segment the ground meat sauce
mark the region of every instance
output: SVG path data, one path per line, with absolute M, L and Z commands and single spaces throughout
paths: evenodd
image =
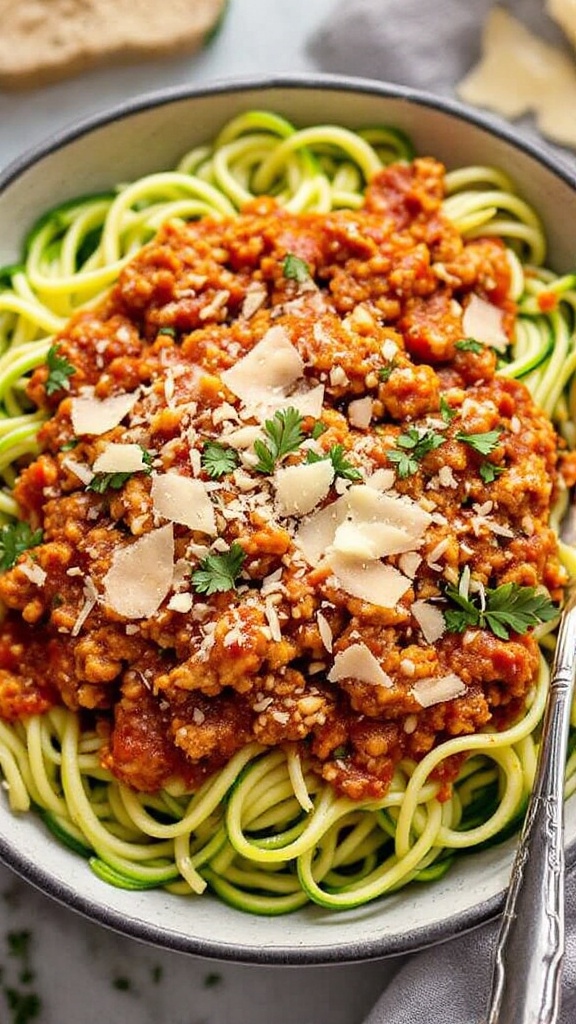
M 255 200 L 236 218 L 167 226 L 124 268 L 117 285 L 99 308 L 78 313 L 57 339 L 58 353 L 75 368 L 67 390 L 46 394 L 47 368 L 34 372 L 28 395 L 51 415 L 39 433 L 42 454 L 19 475 L 15 493 L 24 518 L 44 539 L 0 577 L 0 596 L 8 609 L 0 636 L 0 714 L 9 721 L 61 703 L 95 721 L 106 738 L 102 763 L 118 778 L 139 790 L 154 791 L 178 776 L 193 788 L 250 740 L 268 746 L 295 744 L 324 779 L 355 800 L 382 796 L 401 757 L 420 759 L 438 742 L 491 725 L 501 729 L 521 712 L 538 669 L 538 645 L 531 632 L 502 640 L 485 628 L 450 633 L 439 616 L 447 583 L 457 585 L 466 566 L 477 589 L 508 583 L 545 587 L 559 601 L 565 580 L 548 518 L 556 487 L 558 438 L 522 383 L 495 375 L 498 352 L 491 344 L 464 346 L 463 316 L 473 297 L 499 312 L 501 329 L 510 336 L 515 317 L 505 246 L 493 238 L 464 242 L 442 215 L 443 168 L 431 158 L 383 170 L 372 183 L 360 211 L 291 214 L 267 198 Z M 268 473 L 257 470 L 256 438 L 267 441 L 264 422 L 288 406 L 301 410 L 301 441 Z M 147 457 L 140 470 L 93 489 L 94 462 L 113 446 L 140 446 Z M 203 593 L 191 576 L 209 560 L 240 552 L 241 563 L 226 589 Z M 441 438 L 403 475 L 391 454 L 409 429 Z M 113 426 L 77 429 L 81 399 L 101 410 L 112 396 L 132 396 Z M 385 557 L 373 544 L 374 509 L 384 499 L 405 541 Z M 238 381 L 233 372 L 259 343 L 281 365 L 272 383 L 267 365 Z M 236 453 L 226 472 L 209 475 L 204 448 L 212 440 Z M 500 432 L 487 458 L 458 436 Z M 198 505 L 164 493 L 176 476 L 195 487 Z M 126 564 L 126 594 L 113 578 L 120 564 Z M 443 769 L 443 785 L 460 767 L 456 759 Z M 345 460 L 331 476 L 329 451 Z M 312 461 L 307 477 L 286 473 Z M 486 461 L 496 468 L 487 481 L 479 470 Z M 117 562 L 133 548 L 142 561 Z M 384 598 L 388 586 L 399 586 L 399 597 Z

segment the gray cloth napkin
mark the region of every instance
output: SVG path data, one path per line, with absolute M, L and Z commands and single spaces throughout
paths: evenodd
M 483 1024 L 485 1017 L 491 981 L 491 959 L 499 922 L 494 922 L 449 941 L 408 957 L 363 1024 Z M 568 874 L 566 889 L 566 952 L 564 961 L 562 985 L 562 1000 L 559 1024 L 573 1024 L 576 1020 L 576 874 L 572 871 Z
M 401 84 L 454 98 L 456 85 L 478 61 L 481 53 L 482 29 L 489 11 L 497 0 L 337 0 L 334 8 L 308 41 L 307 54 L 321 71 L 364 77 Z M 545 0 L 500 0 L 500 6 L 507 9 L 542 39 L 559 47 L 568 53 L 573 53 L 562 31 L 545 13 Z M 547 150 L 549 154 L 562 161 L 569 160 L 573 166 L 576 154 L 542 139 L 536 129 L 532 117 L 526 117 L 515 123 L 518 130 Z
M 320 70 L 389 81 L 449 96 L 455 95 L 455 86 L 479 59 L 482 27 L 494 0 L 338 0 L 330 16 L 309 41 L 308 54 Z M 363 1024 L 480 1024 L 485 1018 L 491 975 L 491 958 L 499 922 L 495 922 L 407 958 Z M 566 904 L 567 941 L 563 975 L 561 1024 L 573 1024 L 576 1020 L 576 872 L 568 874 Z M 569 49 L 561 31 L 544 13 L 544 0 L 503 0 L 502 4 L 547 42 Z M 575 154 L 542 140 L 529 117 L 517 123 L 517 130 L 534 140 L 563 161 L 575 161 Z

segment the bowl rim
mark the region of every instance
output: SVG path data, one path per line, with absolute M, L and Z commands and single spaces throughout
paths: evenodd
M 65 907 L 113 931 L 154 946 L 216 960 L 262 965 L 306 966 L 362 962 L 417 951 L 482 926 L 498 916 L 504 905 L 505 891 L 500 892 L 468 909 L 413 930 L 408 936 L 387 935 L 350 942 L 343 946 L 321 945 L 303 948 L 294 945 L 246 946 L 239 948 L 233 942 L 208 940 L 165 929 L 151 922 L 127 916 L 119 910 L 88 898 L 20 850 L 13 848 L 5 837 L 0 834 L 0 861 L 27 882 Z M 545 145 L 515 133 L 514 126 L 487 112 L 470 107 L 456 99 L 385 81 L 334 74 L 301 72 L 274 75 L 236 76 L 207 83 L 160 88 L 114 104 L 93 115 L 74 120 L 26 150 L 0 170 L 0 196 L 23 174 L 40 161 L 91 132 L 134 115 L 171 104 L 221 95 L 276 90 L 315 90 L 355 93 L 397 100 L 445 113 L 485 131 L 526 154 L 576 191 L 576 171 L 553 154 Z M 576 864 L 576 838 L 565 851 L 567 868 Z
M 555 157 L 544 141 L 540 144 L 522 134 L 516 134 L 513 125 L 486 111 L 476 109 L 456 99 L 398 84 L 368 78 L 324 73 L 283 73 L 276 75 L 239 76 L 228 79 L 224 78 L 204 84 L 181 85 L 153 90 L 114 104 L 93 115 L 73 120 L 38 143 L 30 147 L 0 170 L 0 195 L 14 181 L 37 162 L 92 131 L 146 110 L 192 99 L 251 91 L 313 89 L 359 93 L 401 100 L 419 107 L 423 106 L 446 113 L 486 131 L 525 153 L 540 163 L 571 187 L 576 189 L 576 171 L 570 167 L 568 153 L 565 164 L 561 156 Z

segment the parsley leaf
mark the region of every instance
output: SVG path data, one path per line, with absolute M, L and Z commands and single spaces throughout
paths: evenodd
M 198 569 L 192 572 L 191 577 L 192 585 L 197 592 L 208 596 L 218 592 L 224 592 L 235 589 L 236 581 L 246 556 L 244 550 L 238 542 L 233 542 L 228 552 L 218 555 L 209 555 L 200 562 Z
M 427 454 L 437 448 L 445 442 L 445 438 L 430 428 L 422 433 L 417 428 L 411 427 L 404 433 L 399 435 L 396 440 L 397 448 L 386 452 L 389 461 L 397 465 L 398 474 L 402 480 L 418 471 L 420 461 Z
M 43 535 L 41 528 L 33 531 L 28 523 L 19 521 L 2 526 L 0 533 L 0 571 L 4 571 L 14 566 L 20 554 L 36 546 L 42 542 Z
M 316 440 L 328 429 L 327 425 L 321 420 L 318 420 L 314 425 L 311 432 L 311 437 Z
M 141 446 L 142 460 L 144 464 L 142 470 L 95 473 L 92 479 L 87 485 L 87 490 L 97 493 L 102 494 L 109 490 L 118 490 L 137 472 L 142 472 L 148 475 L 151 473 L 152 469 L 153 458 L 152 454 Z
M 289 453 L 298 449 L 304 439 L 302 428 L 303 419 L 299 412 L 293 407 L 289 407 L 284 410 L 278 410 L 272 419 L 265 422 L 264 429 L 267 439 L 266 441 L 259 439 L 255 441 L 254 448 L 259 460 L 255 467 L 255 471 L 269 475 L 273 473 L 276 463 Z
M 487 588 L 484 593 L 484 607 L 480 602 L 480 597 L 461 594 L 457 587 L 449 584 L 445 589 L 445 597 L 457 606 L 447 610 L 444 614 L 447 629 L 451 632 L 464 632 L 469 626 L 490 629 L 497 637 L 508 640 L 511 632 L 523 635 L 531 628 L 542 622 L 551 621 L 557 617 L 558 609 L 549 598 L 534 587 L 524 586 L 512 582 L 501 585 L 495 589 Z
M 485 346 L 484 344 L 472 338 L 466 338 L 455 343 L 455 348 L 462 351 L 469 351 L 478 354 L 484 350 Z
M 152 471 L 153 457 L 152 453 L 147 450 L 139 445 L 142 453 L 142 460 L 145 467 L 142 471 L 149 475 Z
M 306 463 L 316 463 L 328 459 L 332 462 L 335 476 L 352 481 L 363 479 L 360 471 L 353 466 L 351 462 L 347 459 L 344 449 L 342 445 L 334 445 L 325 454 L 320 455 L 310 450 L 307 452 Z
M 465 443 L 470 446 L 473 450 L 482 455 L 488 455 L 496 448 L 499 443 L 503 430 L 497 429 L 488 432 L 467 434 L 461 431 L 455 435 L 455 439 Z
M 96 473 L 87 485 L 87 490 L 97 493 L 102 494 L 109 490 L 119 490 L 124 484 L 133 474 L 132 472 L 119 472 L 113 473 Z
M 76 373 L 76 369 L 66 358 L 59 355 L 57 345 L 52 345 L 48 351 L 46 361 L 46 365 L 48 369 L 48 376 L 45 385 L 46 394 L 50 395 L 62 389 L 69 390 L 70 386 L 69 378 Z
M 446 424 L 450 424 L 457 415 L 457 410 L 452 408 L 447 402 L 443 395 L 440 399 L 440 412 L 442 419 Z
M 213 479 L 217 479 L 232 472 L 239 465 L 239 459 L 238 452 L 233 448 L 214 441 L 207 441 L 203 447 L 201 459 L 201 464 L 209 476 Z
M 310 266 L 303 259 L 289 252 L 285 258 L 282 266 L 283 274 L 286 279 L 291 279 L 303 284 L 311 278 Z
M 397 365 L 396 359 L 393 359 L 388 361 L 385 365 L 379 368 L 378 373 L 378 377 L 380 382 L 387 382 Z
M 483 481 L 487 484 L 494 482 L 495 479 L 505 471 L 505 467 L 496 465 L 488 461 L 481 462 L 479 469 L 479 474 Z

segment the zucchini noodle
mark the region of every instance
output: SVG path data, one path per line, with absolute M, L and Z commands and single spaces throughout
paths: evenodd
M 99 753 L 103 740 L 96 732 L 82 731 L 78 715 L 61 707 L 10 725 L 0 721 L 0 770 L 13 812 L 37 811 L 53 835 L 83 857 L 102 881 L 129 890 L 163 887 L 172 894 L 191 895 L 209 889 L 232 906 L 256 914 L 274 915 L 294 911 L 311 901 L 329 909 L 345 909 L 364 904 L 411 883 L 440 879 L 457 857 L 505 839 L 519 827 L 532 785 L 555 633 L 542 626 L 540 669 L 523 717 L 509 728 L 453 738 L 432 749 L 419 763 L 403 760 L 397 766 L 385 798 L 360 804 L 339 794 L 319 777 L 293 747 L 270 750 L 254 742 L 244 748 L 192 795 L 175 786 L 152 795 L 129 789 L 101 767 Z M 386 164 L 413 158 L 411 142 L 395 128 L 372 126 L 357 132 L 325 124 L 299 130 L 276 114 L 251 110 L 227 123 L 214 142 L 185 154 L 177 167 L 117 186 L 107 193 L 75 198 L 46 213 L 27 235 L 21 264 L 0 269 L 0 523 L 8 523 L 19 513 L 12 494 L 17 462 L 38 454 L 37 432 L 44 416 L 27 401 L 25 389 L 30 372 L 44 363 L 54 337 L 74 312 L 94 306 L 117 279 L 119 272 L 167 220 L 232 217 L 254 196 L 272 195 L 292 213 L 360 208 L 366 183 Z M 518 194 L 509 178 L 496 168 L 473 166 L 447 173 L 444 212 L 466 239 L 496 235 L 507 244 L 512 279 L 511 296 L 519 306 L 514 340 L 497 371 L 504 376 L 522 379 L 570 448 L 576 447 L 576 273 L 557 277 L 545 268 L 546 242 L 538 216 Z M 447 793 L 437 769 L 450 757 L 461 758 L 461 771 Z M 576 790 L 576 749 L 569 755 L 567 794 Z M 560 546 L 568 571 L 576 572 L 576 555 Z M 553 521 L 557 528 L 568 497 L 561 492 Z

